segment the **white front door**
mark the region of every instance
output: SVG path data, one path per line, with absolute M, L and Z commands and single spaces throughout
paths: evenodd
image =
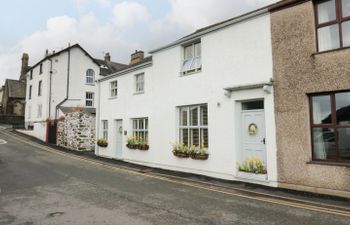
M 122 120 L 116 120 L 116 154 L 117 158 L 121 158 L 122 156 L 123 139 L 123 125 Z
M 242 110 L 241 117 L 242 124 L 241 128 L 242 136 L 242 163 L 246 159 L 252 157 L 256 157 L 262 160 L 266 163 L 266 144 L 265 146 L 266 141 L 265 118 L 264 109 L 260 109 L 258 110 Z

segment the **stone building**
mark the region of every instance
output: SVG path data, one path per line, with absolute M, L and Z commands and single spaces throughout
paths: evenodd
M 332 0 L 315 1 L 307 0 L 290 0 L 280 2 L 270 7 L 272 38 L 275 107 L 277 130 L 277 143 L 278 181 L 280 187 L 350 197 L 350 192 L 350 60 L 350 19 L 350 1 Z
M 95 148 L 95 113 L 94 109 L 84 108 L 86 109 L 80 109 L 68 107 L 64 107 L 60 109 L 65 113 L 59 120 L 57 124 L 57 145 L 73 150 L 80 151 L 93 151 Z

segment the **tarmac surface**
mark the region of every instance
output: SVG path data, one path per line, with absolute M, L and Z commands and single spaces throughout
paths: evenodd
M 251 225 L 255 224 L 278 225 L 286 224 L 309 225 L 350 225 L 350 213 L 333 209 L 321 208 L 306 204 L 297 206 L 291 200 L 290 204 L 271 200 L 241 192 L 231 192 L 225 189 L 220 189 L 207 185 L 189 182 L 167 176 L 156 176 L 141 173 L 131 169 L 119 169 L 112 166 L 84 159 L 74 155 L 67 155 L 45 147 L 41 147 L 30 141 L 0 130 L 0 139 L 7 142 L 0 145 L 0 225 L 72 224 L 76 225 L 103 224 L 143 225 L 150 224 L 162 225 L 169 224 L 242 224 Z

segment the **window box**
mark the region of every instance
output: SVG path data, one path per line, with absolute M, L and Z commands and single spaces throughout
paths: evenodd
M 138 147 L 139 150 L 145 151 L 149 150 L 149 145 L 147 144 L 140 144 Z
M 189 158 L 190 157 L 189 153 L 185 152 L 183 152 L 173 151 L 173 155 L 179 158 Z
M 237 171 L 237 173 L 236 177 L 245 179 L 250 180 L 266 181 L 268 178 L 267 174 L 257 174 L 246 172 L 241 171 Z
M 108 147 L 108 141 L 105 139 L 98 139 L 97 141 L 97 145 L 100 147 L 105 147 L 103 148 Z
M 209 158 L 209 154 L 205 153 L 207 154 L 190 154 L 190 157 L 195 160 L 207 160 Z
M 137 144 L 131 144 L 129 143 L 125 146 L 128 148 L 134 150 L 138 149 L 139 145 Z

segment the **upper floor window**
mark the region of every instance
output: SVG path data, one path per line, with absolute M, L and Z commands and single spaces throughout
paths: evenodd
M 135 91 L 136 93 L 140 93 L 144 92 L 144 73 L 140 74 L 135 75 Z
M 92 69 L 88 69 L 86 72 L 86 84 L 94 84 L 94 76 L 95 74 L 93 70 Z
M 117 97 L 118 91 L 118 81 L 113 81 L 110 83 L 111 97 Z
M 40 118 L 42 117 L 42 104 L 39 104 L 38 106 L 37 117 Z
M 311 117 L 311 127 L 312 139 L 313 153 L 312 155 L 314 160 L 333 161 L 345 161 L 350 162 L 350 92 L 339 92 L 333 93 L 310 95 Z
M 43 64 L 40 64 L 39 69 L 39 74 L 42 74 L 43 72 Z
M 29 88 L 28 99 L 31 99 L 32 97 L 32 85 L 30 85 Z
M 38 96 L 41 96 L 42 94 L 42 81 L 39 81 L 38 88 Z
M 33 78 L 33 70 L 30 71 L 29 79 L 32 80 Z
M 323 0 L 317 1 L 315 6 L 316 12 L 316 24 L 318 44 L 318 51 L 320 52 L 339 48 L 348 47 L 350 46 L 350 0 Z
M 94 93 L 92 92 L 86 92 L 86 107 L 93 107 L 94 105 Z
M 181 72 L 184 75 L 193 72 L 200 71 L 202 66 L 201 55 L 201 42 L 197 42 L 190 45 L 184 47 L 184 58 L 182 67 Z

